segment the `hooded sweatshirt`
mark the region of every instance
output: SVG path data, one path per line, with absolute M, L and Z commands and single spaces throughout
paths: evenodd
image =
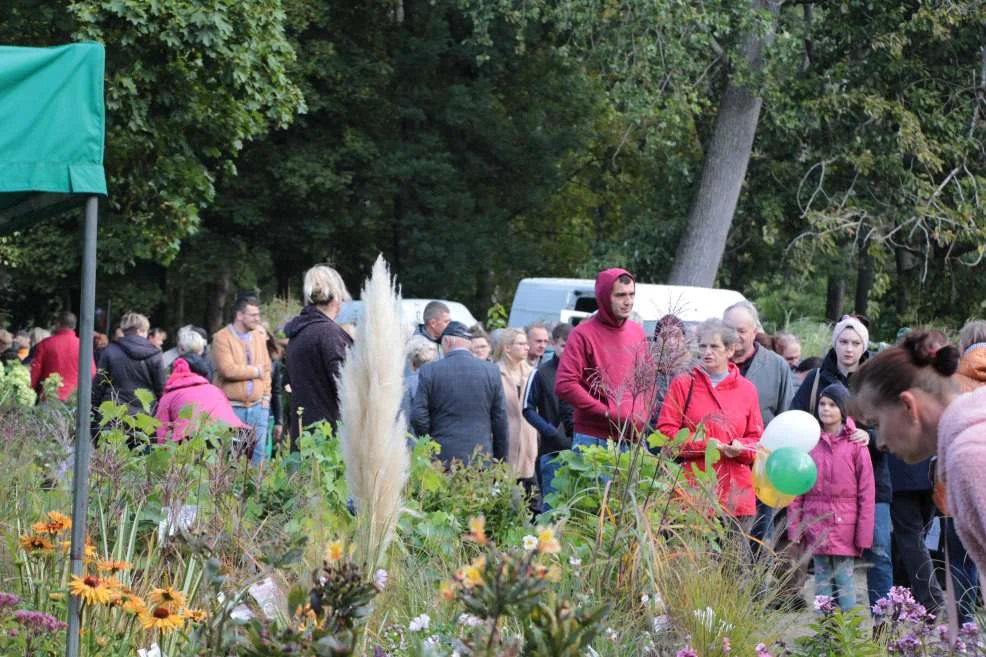
M 654 397 L 655 376 L 643 327 L 636 322 L 616 319 L 612 312 L 611 298 L 615 282 L 622 275 L 633 276 L 624 269 L 614 268 L 603 271 L 597 276 L 595 287 L 598 310 L 595 315 L 576 326 L 569 338 L 557 371 L 555 390 L 560 399 L 572 405 L 574 412 L 574 431 L 598 438 L 633 439 L 628 430 L 631 426 L 639 432 L 645 427 Z
M 313 305 L 307 305 L 301 313 L 286 324 L 285 333 L 289 340 L 285 358 L 288 377 L 292 390 L 291 435 L 297 437 L 299 433 L 298 408 L 303 408 L 302 424 L 307 425 L 326 419 L 334 427 L 339 419 L 339 405 L 336 379 L 346 354 L 346 350 L 352 343 L 351 336 L 335 322 Z
M 938 426 L 938 478 L 945 482 L 949 509 L 952 513 L 958 536 L 981 573 L 986 569 L 986 488 L 982 484 L 983 473 L 986 469 L 986 411 L 986 388 L 981 388 L 975 392 L 963 395 L 951 403 L 942 414 Z
M 236 416 L 229 401 L 221 389 L 210 383 L 205 377 L 192 371 L 188 362 L 183 356 L 174 361 L 171 375 L 165 385 L 165 392 L 158 405 L 156 416 L 161 423 L 157 430 L 158 442 L 165 442 L 170 432 L 172 440 L 179 442 L 183 440 L 190 422 L 199 420 L 202 415 L 235 428 L 243 428 L 247 427 Z M 181 418 L 182 409 L 192 406 L 191 418 Z
M 161 351 L 144 337 L 134 334 L 124 336 L 108 345 L 100 354 L 93 398 L 93 403 L 96 408 L 105 401 L 116 400 L 128 406 L 131 413 L 142 412 L 142 405 L 134 392 L 138 389 L 147 389 L 158 399 L 163 392 L 165 376 Z

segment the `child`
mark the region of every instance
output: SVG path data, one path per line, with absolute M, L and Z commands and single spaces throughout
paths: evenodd
M 844 612 L 855 606 L 854 560 L 872 545 L 874 530 L 875 492 L 872 464 L 867 447 L 849 441 L 856 427 L 852 419 L 845 414 L 849 392 L 842 384 L 836 383 L 824 388 L 815 411 L 821 426 L 821 440 L 810 453 L 818 468 L 817 482 L 810 492 L 795 499 L 789 507 L 789 539 L 796 544 L 803 539 L 806 547 L 813 555 L 816 595 L 833 597 Z

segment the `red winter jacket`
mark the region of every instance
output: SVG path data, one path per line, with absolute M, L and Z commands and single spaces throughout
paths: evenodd
M 595 287 L 598 310 L 596 314 L 577 325 L 570 335 L 557 369 L 555 391 L 559 398 L 573 406 L 574 431 L 597 438 L 634 439 L 634 435 L 623 435 L 631 425 L 639 432 L 645 428 L 653 401 L 655 376 L 643 327 L 632 320 L 618 321 L 611 312 L 611 295 L 614 284 L 621 275 L 631 276 L 626 270 L 615 268 L 603 271 L 597 276 Z
M 58 391 L 58 398 L 64 402 L 76 389 L 78 384 L 80 340 L 72 329 L 63 328 L 56 330 L 54 334 L 38 343 L 31 365 L 31 387 L 40 394 L 43 389 L 42 383 L 52 374 L 57 372 L 62 378 L 62 383 Z M 93 361 L 90 378 L 95 375 L 95 365 Z
M 736 438 L 749 447 L 733 459 L 723 455 L 714 466 L 718 479 L 717 492 L 721 506 L 735 517 L 753 516 L 756 512 L 756 500 L 753 486 L 751 466 L 755 455 L 755 448 L 764 430 L 756 387 L 748 380 L 741 376 L 737 367 L 730 362 L 727 377 L 714 387 L 707 373 L 700 367 L 694 368 L 691 373 L 679 376 L 672 382 L 664 401 L 658 421 L 658 430 L 666 436 L 673 437 L 684 427 L 694 434 L 699 424 L 703 425 L 705 432 L 704 440 L 691 439 L 682 446 L 680 455 L 687 465 L 705 471 L 705 452 L 708 439 L 717 439 L 720 443 L 729 444 Z M 691 399 L 687 398 L 691 387 Z M 686 476 L 691 470 L 686 467 Z
M 788 508 L 789 538 L 793 541 L 804 539 L 805 545 L 813 554 L 859 557 L 863 550 L 872 546 L 875 517 L 875 487 L 871 460 L 867 447 L 854 443 L 850 439 L 856 427 L 851 417 L 847 419 L 842 432 L 836 437 L 822 431 L 820 441 L 810 453 L 818 468 L 818 479 L 811 491 L 795 499 Z

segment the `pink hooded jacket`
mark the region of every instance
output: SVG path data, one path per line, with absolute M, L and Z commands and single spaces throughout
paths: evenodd
M 986 568 L 986 484 L 983 479 L 986 468 L 986 386 L 974 392 L 963 395 L 949 405 L 942 414 L 938 427 L 938 478 L 945 482 L 949 509 L 952 514 L 957 532 L 962 543 L 981 572 Z
M 182 409 L 189 405 L 193 407 L 192 420 L 198 421 L 203 414 L 213 420 L 222 422 L 233 428 L 247 428 L 234 413 L 229 401 L 221 389 L 209 383 L 207 379 L 191 371 L 187 362 L 180 357 L 174 363 L 171 375 L 165 385 L 163 395 L 158 404 L 156 417 L 161 423 L 157 430 L 158 443 L 166 442 L 170 430 L 172 440 L 179 442 L 184 439 L 190 420 L 179 418 Z
M 855 444 L 849 439 L 856 428 L 852 418 L 847 418 L 842 432 L 836 437 L 822 431 L 820 441 L 810 453 L 818 469 L 818 479 L 811 491 L 795 499 L 788 508 L 789 538 L 793 541 L 804 539 L 806 547 L 815 555 L 843 556 L 859 557 L 864 549 L 871 548 L 874 534 L 875 490 L 872 463 L 866 446 Z

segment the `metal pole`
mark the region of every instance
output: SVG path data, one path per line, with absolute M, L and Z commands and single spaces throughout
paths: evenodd
M 78 403 L 74 460 L 72 529 L 71 538 L 71 573 L 83 577 L 85 540 L 87 533 L 88 477 L 91 444 L 90 433 L 90 417 L 92 386 L 92 377 L 88 375 L 92 368 L 95 303 L 97 223 L 98 217 L 98 196 L 91 196 L 86 200 L 82 264 L 82 281 L 80 305 L 80 336 L 78 390 Z M 77 596 L 70 596 L 66 657 L 78 657 L 80 648 L 81 602 Z

